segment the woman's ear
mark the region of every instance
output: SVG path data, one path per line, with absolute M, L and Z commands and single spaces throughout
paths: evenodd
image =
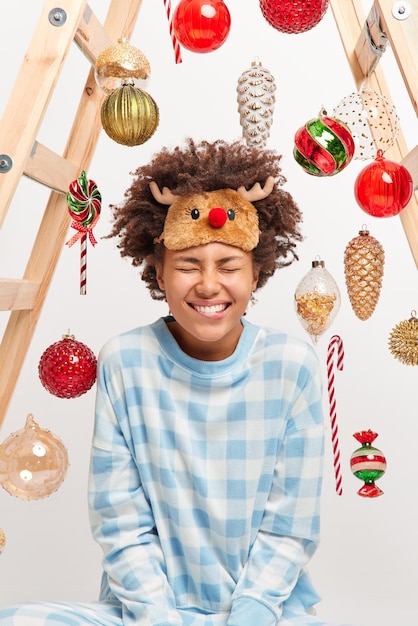
M 252 291 L 255 291 L 257 287 L 259 276 L 259 272 L 258 268 L 254 267 L 253 272 L 253 280 Z
M 159 287 L 161 291 L 165 291 L 165 284 L 163 276 L 163 268 L 161 263 L 157 263 L 156 266 L 156 279 Z

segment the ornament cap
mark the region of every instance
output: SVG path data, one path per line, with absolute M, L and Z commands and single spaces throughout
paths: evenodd
M 39 429 L 39 425 L 37 423 L 34 419 L 33 414 L 29 413 L 27 416 L 25 424 L 25 429 L 32 429 L 34 430 Z
M 371 445 L 378 435 L 378 433 L 374 432 L 370 429 L 366 431 L 360 431 L 353 434 L 353 437 L 362 444 Z

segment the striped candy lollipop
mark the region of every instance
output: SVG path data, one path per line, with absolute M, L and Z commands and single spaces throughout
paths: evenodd
M 67 201 L 68 210 L 73 220 L 71 226 L 78 232 L 66 243 L 70 248 L 76 241 L 80 240 L 80 294 L 86 295 L 87 248 L 87 237 L 94 247 L 97 242 L 93 234 L 93 229 L 97 222 L 100 216 L 102 196 L 95 182 L 88 179 L 85 171 L 83 170 L 81 176 L 71 183 L 66 197 Z

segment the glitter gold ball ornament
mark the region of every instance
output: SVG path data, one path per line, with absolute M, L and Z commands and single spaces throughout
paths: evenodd
M 128 146 L 136 146 L 145 143 L 155 132 L 159 123 L 159 109 L 152 97 L 146 92 L 129 84 L 125 84 L 111 92 L 103 102 L 101 110 L 101 119 L 103 128 L 108 136 L 117 143 Z
M 137 48 L 129 43 L 125 38 L 121 38 L 116 45 L 111 46 L 104 50 L 97 58 L 95 66 L 95 78 L 97 83 L 106 94 L 110 94 L 114 90 L 122 86 L 123 82 L 129 79 L 130 84 L 137 85 L 141 79 L 144 80 L 148 78 L 150 74 L 150 65 L 144 54 Z
M 1 555 L 6 545 L 6 536 L 4 531 L 0 527 L 0 555 Z
M 66 448 L 60 439 L 48 430 L 42 429 L 29 413 L 24 428 L 11 434 L 0 446 L 0 484 L 9 494 L 25 500 L 37 500 L 47 497 L 57 490 L 65 479 L 68 468 L 68 456 Z
M 344 253 L 344 266 L 346 286 L 350 302 L 354 312 L 360 320 L 367 320 L 373 313 L 379 300 L 384 270 L 385 252 L 379 241 L 370 235 L 369 231 L 364 227 L 359 231 L 359 235 L 349 242 Z
M 311 337 L 315 344 L 321 335 L 329 328 L 336 316 L 340 307 L 341 301 L 340 292 L 337 283 L 325 267 L 324 260 L 317 259 L 312 262 L 312 268 L 302 279 L 298 285 L 294 295 L 296 312 L 302 325 Z
M 354 159 L 364 160 L 376 158 L 378 148 L 384 151 L 392 146 L 399 132 L 400 126 L 399 118 L 393 104 L 384 96 L 366 87 L 361 88 L 359 92 L 350 93 L 334 108 L 333 115 L 344 122 L 350 128 L 355 144 Z
M 404 364 L 413 366 L 418 365 L 418 320 L 416 317 L 416 312 L 412 310 L 410 319 L 402 321 L 392 329 L 389 338 L 389 349 L 393 356 Z
M 275 80 L 270 71 L 263 66 L 259 60 L 254 60 L 250 68 L 244 71 L 238 79 L 237 90 L 238 109 L 240 116 L 240 123 L 242 127 L 242 134 L 246 141 L 247 145 L 261 147 L 265 147 L 270 133 L 270 128 L 273 122 L 273 117 L 276 87 Z
M 361 447 L 356 450 L 351 456 L 350 461 L 350 467 L 353 475 L 364 482 L 363 486 L 357 492 L 359 496 L 371 498 L 383 495 L 383 491 L 374 482 L 382 477 L 386 470 L 386 459 L 383 453 L 372 445 L 378 434 L 370 430 L 357 432 L 353 436 L 361 443 Z
M 75 339 L 74 335 L 65 334 L 62 339 L 48 347 L 41 356 L 38 367 L 39 376 L 42 384 L 51 394 L 61 398 L 76 398 L 87 392 L 93 385 L 96 379 L 97 360 L 95 355 L 87 345 Z

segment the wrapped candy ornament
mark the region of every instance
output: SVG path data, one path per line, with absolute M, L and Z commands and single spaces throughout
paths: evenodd
M 44 498 L 50 495 L 60 487 L 66 476 L 69 464 L 67 451 L 61 440 L 48 430 L 42 429 L 29 413 L 24 428 L 11 434 L 0 446 L 0 484 L 9 494 L 24 500 L 36 500 Z
M 87 392 L 93 385 L 96 379 L 97 358 L 90 348 L 83 343 L 76 340 L 74 336 L 68 333 L 59 341 L 48 347 L 41 356 L 38 367 L 38 371 L 41 383 L 51 394 L 61 398 L 76 398 Z
M 386 470 L 387 465 L 385 457 L 381 451 L 372 445 L 378 434 L 370 430 L 357 432 L 353 435 L 362 446 L 353 452 L 350 459 L 350 467 L 353 475 L 364 482 L 363 486 L 357 492 L 359 496 L 371 498 L 380 496 L 384 493 L 374 482 L 382 477 Z
M 384 270 L 385 253 L 379 241 L 370 235 L 369 231 L 364 227 L 359 231 L 359 235 L 349 242 L 344 253 L 344 267 L 346 286 L 350 302 L 354 312 L 360 320 L 367 320 L 373 313 L 379 300 Z
M 260 60 L 254 60 L 249 68 L 242 73 L 238 80 L 237 91 L 238 110 L 240 115 L 240 123 L 242 127 L 242 134 L 246 141 L 247 145 L 261 147 L 265 147 L 270 133 L 270 129 L 273 122 L 273 116 L 275 100 L 276 83 L 274 78 L 269 70 L 262 66 Z
M 317 259 L 312 262 L 312 268 L 302 279 L 298 285 L 294 295 L 296 312 L 302 325 L 311 337 L 315 344 L 321 335 L 330 327 L 336 316 L 340 307 L 341 301 L 340 291 L 336 282 L 326 268 L 323 260 Z
M 412 310 L 410 319 L 402 321 L 392 329 L 389 338 L 389 348 L 392 355 L 402 363 L 406 365 L 418 366 L 418 320 L 416 316 L 416 312 Z
M 293 155 L 296 161 L 307 173 L 318 177 L 335 175 L 343 170 L 351 161 L 354 155 L 355 145 L 351 132 L 344 122 L 327 115 L 323 110 L 319 117 L 311 119 L 295 133 Z

